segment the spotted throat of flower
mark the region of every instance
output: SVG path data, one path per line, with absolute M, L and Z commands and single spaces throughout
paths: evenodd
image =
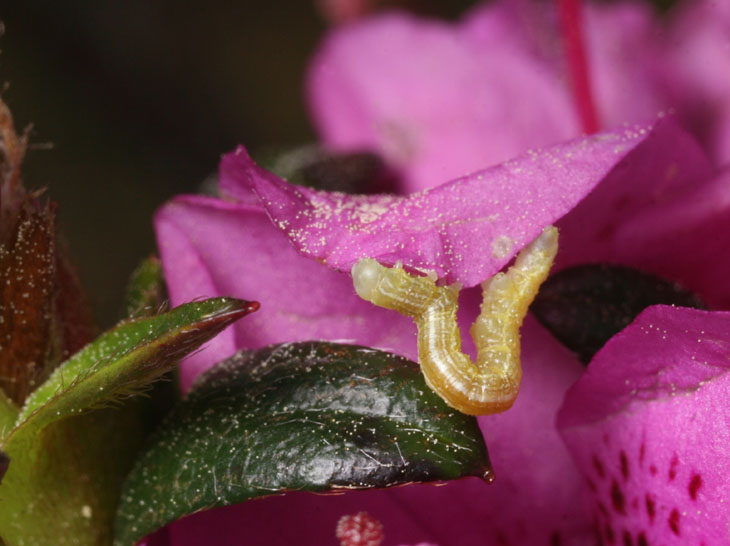
M 500 413 L 513 405 L 519 391 L 522 373 L 520 361 L 520 327 L 529 307 L 542 283 L 547 277 L 558 248 L 558 229 L 548 225 L 541 235 L 519 253 L 514 263 L 506 272 L 498 274 L 482 283 L 482 300 L 480 313 L 470 330 L 477 349 L 476 363 L 461 351 L 461 339 L 456 317 L 460 285 L 438 286 L 434 278 L 409 274 L 401 267 L 388 268 L 369 258 L 361 260 L 353 266 L 352 274 L 355 291 L 364 299 L 376 305 L 397 311 L 414 319 L 417 326 L 419 362 L 428 386 L 455 409 L 470 415 Z

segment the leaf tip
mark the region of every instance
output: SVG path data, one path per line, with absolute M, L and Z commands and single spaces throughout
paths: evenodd
M 260 309 L 260 303 L 256 301 L 250 301 L 233 298 L 226 298 L 230 304 L 229 310 L 223 315 L 230 319 L 237 320 Z
M 478 477 L 484 481 L 485 483 L 490 484 L 494 482 L 496 478 L 496 474 L 491 466 L 486 466 L 482 468 Z

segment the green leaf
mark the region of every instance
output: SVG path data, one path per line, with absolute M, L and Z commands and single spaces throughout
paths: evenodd
M 370 488 L 474 476 L 490 481 L 492 475 L 486 448 L 476 420 L 449 407 L 427 387 L 417 365 L 401 357 L 373 349 L 323 342 L 309 342 L 282 345 L 241 353 L 208 371 L 194 386 L 189 395 L 160 425 L 125 483 L 115 529 L 115 545 L 130 546 L 139 538 L 185 515 L 208 508 L 239 503 L 253 498 L 294 490 L 321 492 L 339 488 Z
M 127 289 L 125 300 L 125 316 L 135 318 L 153 315 L 161 308 L 165 300 L 165 293 L 161 262 L 156 256 L 151 256 L 145 260 L 135 269 L 130 278 Z
M 579 356 L 582 362 L 587 364 L 593 356 L 608 340 L 634 320 L 639 313 L 649 306 L 658 304 L 673 305 L 705 309 L 704 305 L 699 298 L 679 285 L 628 267 L 607 265 L 586 265 L 566 269 L 550 277 L 542 286 L 530 309 L 542 324 L 560 341 Z
M 162 315 L 125 322 L 103 334 L 56 369 L 49 379 L 29 396 L 19 416 L 19 424 L 32 416 L 34 425 L 38 427 L 67 416 L 117 400 L 122 397 L 137 393 L 175 365 L 179 359 L 215 335 L 232 322 L 258 308 L 258 304 L 225 298 L 216 298 L 201 302 L 182 305 Z
M 160 316 L 124 322 L 98 338 L 60 366 L 27 400 L 19 415 L 16 426 L 4 440 L 2 447 L 12 461 L 0 487 L 0 534 L 8 546 L 83 545 L 107 545 L 111 543 L 112 522 L 123 476 L 128 472 L 141 440 L 146 416 L 142 407 L 127 397 L 142 390 L 186 355 L 239 318 L 257 308 L 258 304 L 238 300 L 219 298 L 181 306 Z M 114 403 L 122 408 L 107 408 Z
M 141 262 L 131 275 L 126 289 L 123 316 L 133 319 L 157 315 L 168 309 L 167 295 L 164 282 L 161 262 L 157 256 L 152 255 Z M 179 383 L 179 370 L 177 366 L 159 378 L 153 386 L 149 393 L 149 399 L 146 405 L 151 412 L 145 432 L 149 433 L 180 398 Z
M 108 546 L 112 543 L 113 516 L 118 500 L 124 475 L 129 471 L 143 440 L 144 415 L 132 400 L 122 408 L 106 408 L 56 422 L 37 434 L 15 434 L 13 441 L 4 448 L 10 459 L 7 471 L 0 485 L 0 534 L 8 546 L 69 546 L 73 545 Z

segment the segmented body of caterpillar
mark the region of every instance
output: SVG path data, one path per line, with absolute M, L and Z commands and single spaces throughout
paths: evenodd
M 558 232 L 556 227 L 550 226 L 543 230 L 542 234 L 519 253 L 513 266 L 482 283 L 483 298 L 480 313 L 470 330 L 477 349 L 477 363 L 461 352 L 461 339 L 456 317 L 458 303 L 459 285 L 437 286 L 433 278 L 410 275 L 400 267 L 388 268 L 371 259 L 362 259 L 352 269 L 354 286 L 360 296 L 376 305 L 397 311 L 414 319 L 418 329 L 418 344 L 419 362 L 427 384 L 451 406 L 465 414 L 478 415 L 502 412 L 511 407 L 519 391 L 521 377 L 519 328 L 541 284 L 547 277 L 557 251 Z

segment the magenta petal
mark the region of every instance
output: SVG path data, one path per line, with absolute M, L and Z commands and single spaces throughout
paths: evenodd
M 204 297 L 231 296 L 261 302 L 260 310 L 237 323 L 205 349 L 183 362 L 181 369 L 182 386 L 186 391 L 196 376 L 212 365 L 242 348 L 258 348 L 269 344 L 313 339 L 336 340 L 382 348 L 413 358 L 416 354 L 415 327 L 410 319 L 371 305 L 356 295 L 349 275 L 334 271 L 297 253 L 283 234 L 273 226 L 260 206 L 241 205 L 203 197 L 178 197 L 160 209 L 155 219 L 160 251 L 172 305 Z
M 730 418 L 730 313 L 657 306 L 648 309 L 604 347 L 589 365 L 587 373 L 571 388 L 559 413 L 558 424 L 564 439 L 582 472 L 594 490 L 596 514 L 605 541 L 639 544 L 728 544 L 730 540 L 727 517 L 726 499 L 730 486 L 730 452 L 727 448 Z
M 220 290 L 198 249 L 200 245 L 176 222 L 178 208 L 175 200 L 165 206 L 156 213 L 154 222 L 161 260 L 171 305 L 175 306 L 195 300 L 214 297 L 238 295 L 244 299 L 255 300 L 251 295 L 247 298 L 239 292 L 226 294 Z M 182 391 L 187 391 L 195 377 L 213 364 L 233 354 L 237 349 L 235 334 L 235 326 L 230 326 L 207 343 L 197 352 L 187 357 L 180 365 L 180 378 Z M 201 203 L 206 201 L 202 198 L 198 198 Z
M 618 127 L 627 122 L 637 122 L 654 119 L 659 112 L 669 106 L 665 90 L 661 87 L 660 28 L 658 19 L 648 3 L 625 1 L 612 3 L 582 2 L 582 25 L 591 87 L 600 127 L 607 129 Z M 541 69 L 556 85 L 562 84 L 564 94 L 572 99 L 570 76 L 567 71 L 561 24 L 557 11 L 558 2 L 536 2 L 532 0 L 498 0 L 477 5 L 465 19 L 464 26 L 471 40 L 477 43 L 485 56 L 511 48 L 531 57 L 535 67 Z M 569 136 L 575 136 L 581 131 L 576 125 Z
M 310 65 L 307 93 L 313 116 L 325 142 L 336 149 L 368 148 L 376 150 L 403 173 L 405 193 L 429 188 L 470 172 L 508 159 L 529 148 L 553 144 L 580 134 L 555 4 L 521 0 L 504 0 L 479 4 L 456 25 L 399 14 L 385 15 L 337 29 L 326 38 Z M 620 127 L 623 123 L 648 121 L 670 105 L 663 76 L 659 25 L 650 7 L 636 1 L 605 5 L 585 2 L 584 31 L 591 81 L 599 120 L 604 129 Z M 726 71 L 707 68 L 693 56 L 691 62 L 719 82 Z M 711 59 L 726 56 L 718 39 Z
M 503 413 L 479 418 L 497 478 L 490 492 L 489 510 L 492 518 L 500 521 L 505 540 L 493 544 L 542 544 L 579 545 L 590 544 L 594 533 L 591 514 L 585 503 L 589 493 L 555 427 L 555 418 L 566 391 L 583 372 L 583 367 L 567 349 L 554 340 L 532 317 L 528 316 L 522 328 L 522 346 L 523 380 L 519 395 L 512 409 Z
M 730 158 L 730 79 L 726 76 L 730 71 L 730 2 L 715 0 L 686 0 L 675 10 L 666 45 L 666 74 L 673 101 L 681 118 L 700 139 L 718 163 L 726 163 Z
M 715 177 L 701 181 L 663 203 L 647 210 L 643 213 L 625 221 L 615 232 L 616 251 L 614 259 L 680 282 L 700 296 L 711 308 L 730 309 L 730 255 L 727 251 L 730 246 L 730 169 L 726 169 Z
M 513 409 L 503 415 L 480 419 L 493 459 L 498 479 L 490 485 L 472 478 L 447 483 L 441 486 L 415 485 L 375 491 L 357 491 L 335 496 L 325 496 L 300 493 L 251 501 L 237 506 L 200 513 L 183 519 L 169 527 L 174 546 L 206 544 L 225 546 L 248 544 L 319 546 L 334 543 L 335 526 L 341 516 L 366 511 L 383 524 L 386 545 L 412 544 L 422 541 L 447 546 L 476 546 L 510 544 L 561 544 L 565 546 L 583 546 L 593 534 L 589 513 L 582 500 L 587 491 L 554 427 L 555 412 L 567 388 L 583 371 L 575 358 L 530 318 L 524 325 L 524 370 L 523 390 Z
M 508 159 L 529 148 L 555 143 L 578 135 L 578 127 L 569 95 L 561 81 L 528 52 L 496 42 L 485 48 L 470 38 L 468 29 L 432 20 L 421 19 L 404 14 L 389 14 L 337 29 L 327 38 L 312 61 L 309 73 L 308 94 L 314 119 L 326 143 L 338 149 L 369 148 L 377 151 L 405 174 L 405 193 L 429 188 L 470 172 Z
M 592 262 L 609 262 L 632 266 L 684 284 L 715 307 L 730 307 L 730 285 L 724 281 L 730 274 L 730 257 L 725 250 L 730 244 L 730 176 L 727 172 L 713 178 L 709 162 L 694 140 L 668 119 L 659 125 L 642 146 L 641 153 L 633 153 L 587 197 L 557 224 L 561 231 L 560 251 L 557 259 L 559 267 Z
M 648 2 L 623 1 L 614 3 L 584 2 L 584 31 L 592 88 L 600 122 L 602 127 L 611 128 L 626 122 L 635 122 L 653 118 L 661 111 L 670 107 L 664 88 L 660 85 L 660 55 L 661 49 L 658 38 L 662 30 L 658 23 L 659 19 Z
M 242 147 L 237 150 L 239 172 L 238 185 L 223 189 L 234 197 L 253 188 L 275 224 L 287 235 L 302 254 L 342 271 L 348 271 L 361 258 L 370 257 L 390 266 L 399 262 L 411 268 L 433 271 L 448 282 L 459 282 L 468 287 L 478 284 L 498 271 L 524 246 L 536 237 L 545 226 L 554 222 L 574 207 L 615 167 L 622 169 L 622 160 L 631 161 L 645 142 L 662 138 L 667 124 L 659 123 L 654 130 L 640 128 L 583 138 L 541 151 L 531 152 L 505 163 L 424 192 L 405 197 L 387 196 L 358 196 L 321 192 L 307 188 L 292 186 L 254 164 Z

